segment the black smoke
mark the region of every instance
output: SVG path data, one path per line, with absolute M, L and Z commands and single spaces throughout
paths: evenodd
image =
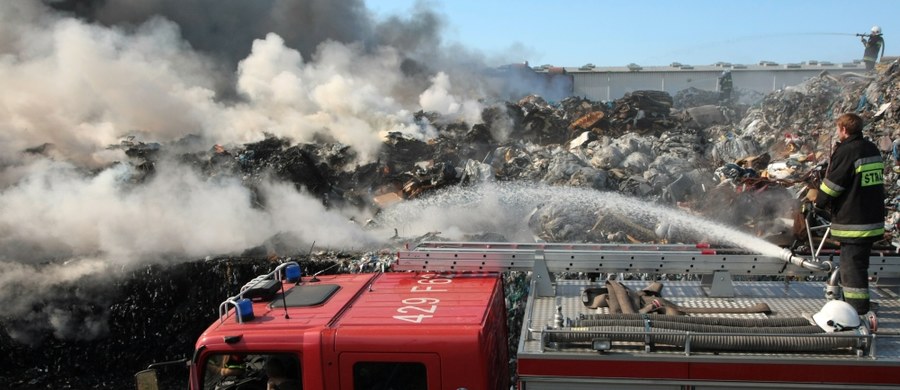
M 269 33 L 275 33 L 284 39 L 286 46 L 296 49 L 305 58 L 312 56 L 320 43 L 327 41 L 346 43 L 362 42 L 369 48 L 381 45 L 391 46 L 405 52 L 413 52 L 422 47 L 436 47 L 440 42 L 439 31 L 443 24 L 437 13 L 423 6 L 418 6 L 410 19 L 394 16 L 383 22 L 375 21 L 362 0 L 116 0 L 44 0 L 48 5 L 58 10 L 71 13 L 85 20 L 111 27 L 137 26 L 154 18 L 161 17 L 176 23 L 180 27 L 183 38 L 195 49 L 227 62 L 233 66 L 248 55 L 253 40 L 264 38 Z

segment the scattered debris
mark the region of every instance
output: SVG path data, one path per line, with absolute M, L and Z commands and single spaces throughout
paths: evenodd
M 200 151 L 186 153 L 178 147 L 130 138 L 110 148 L 121 149 L 137 175 L 130 179 L 134 186 L 155 174 L 154 165 L 169 152 L 207 177 L 233 176 L 252 189 L 268 178 L 286 181 L 320 199 L 325 206 L 348 205 L 377 210 L 445 188 L 491 181 L 523 181 L 554 186 L 572 186 L 620 193 L 716 219 L 764 237 L 786 231 L 797 199 L 832 151 L 835 117 L 844 112 L 858 112 L 866 121 L 865 135 L 881 145 L 886 161 L 892 161 L 892 146 L 900 135 L 900 64 L 895 62 L 874 76 L 823 73 L 797 86 L 775 91 L 751 106 L 720 107 L 709 101 L 714 98 L 690 89 L 673 97 L 662 91 L 636 91 L 613 102 L 597 102 L 571 97 L 552 104 L 537 96 L 490 106 L 483 113 L 484 124 L 442 123 L 434 113 L 418 113 L 415 118 L 436 128 L 440 137 L 430 140 L 413 139 L 396 132 L 388 134 L 376 162 L 358 165 L 352 148 L 336 143 L 292 144 L 290 140 L 272 137 L 242 145 L 208 145 Z M 68 388 L 128 386 L 136 364 L 181 358 L 213 314 L 205 312 L 244 280 L 281 259 L 263 251 L 252 259 L 232 258 L 182 264 L 165 269 L 153 266 L 138 270 L 119 284 L 106 286 L 89 301 L 93 311 L 81 313 L 82 318 L 106 318 L 107 326 L 103 344 L 56 339 L 45 329 L 28 329 L 26 320 L 1 319 L 0 352 L 12 357 L 0 379 L 14 387 L 47 387 Z M 532 211 L 529 222 L 533 235 L 547 241 L 634 242 L 677 242 L 678 229 L 665 223 L 638 223 L 624 215 L 550 202 Z M 303 260 L 308 272 L 367 272 L 388 269 L 394 257 L 389 251 L 358 253 L 318 252 Z M 900 174 L 889 168 L 884 175 L 887 192 L 886 242 L 900 250 L 899 226 Z M 519 297 L 527 284 L 525 276 L 514 273 L 507 276 L 507 306 L 512 314 L 524 310 Z M 121 373 L 103 384 L 79 382 L 87 370 Z M 9 334 L 31 331 L 41 347 L 20 345 Z M 72 354 L 106 356 L 87 367 L 71 361 Z M 442 239 L 437 231 L 414 238 L 393 237 L 394 243 Z M 472 240 L 501 241 L 505 238 L 489 232 L 467 238 Z M 24 152 L 32 154 L 50 153 L 53 145 L 38 145 Z M 59 294 L 70 297 L 92 295 L 87 290 Z M 145 346 L 137 357 L 132 350 L 135 342 Z M 61 301 L 43 305 L 71 306 L 72 302 Z M 77 289 L 75 282 L 59 289 Z

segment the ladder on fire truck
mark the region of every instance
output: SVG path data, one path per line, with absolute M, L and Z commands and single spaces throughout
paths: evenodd
M 790 276 L 799 278 L 816 277 L 827 278 L 832 270 L 831 265 L 840 252 L 819 250 L 816 256 L 807 256 L 805 260 L 786 251 L 782 258 L 767 256 L 737 248 L 711 248 L 707 245 L 655 244 L 587 244 L 468 242 L 424 242 L 411 249 L 398 252 L 397 260 L 391 267 L 398 271 L 454 271 L 485 272 L 532 271 L 537 295 L 547 297 L 555 295 L 554 273 L 607 273 L 696 275 L 701 277 L 701 285 L 708 290 L 707 295 L 711 297 L 735 297 L 733 276 L 761 276 L 765 275 Z M 900 274 L 900 254 L 889 251 L 874 251 L 871 256 L 869 274 L 877 280 L 877 287 L 897 291 Z

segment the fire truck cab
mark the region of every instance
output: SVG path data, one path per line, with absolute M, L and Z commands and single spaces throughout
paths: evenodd
M 279 385 L 278 389 L 493 389 L 509 387 L 506 313 L 501 280 L 497 273 L 443 273 L 421 272 L 354 274 L 300 277 L 297 263 L 284 263 L 269 275 L 262 275 L 245 285 L 239 294 L 224 301 L 220 307 L 220 318 L 199 337 L 190 365 L 190 389 L 266 389 L 268 381 Z M 145 382 L 155 382 L 155 372 L 144 375 Z M 142 387 L 139 373 L 138 388 Z

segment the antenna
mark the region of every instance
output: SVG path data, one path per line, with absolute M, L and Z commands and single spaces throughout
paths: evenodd
M 286 301 L 286 295 L 283 281 L 279 281 L 281 284 L 281 290 L 282 300 L 284 311 L 284 318 L 286 319 L 290 319 L 288 312 Z
M 328 270 L 337 266 L 341 264 L 339 263 L 336 262 L 336 263 L 330 266 L 315 273 L 311 279 L 310 278 L 310 282 L 317 282 L 320 280 L 315 277 L 317 276 Z
M 315 239 L 312 243 L 307 256 L 308 261 L 312 262 L 311 255 L 313 250 L 316 242 Z M 319 274 L 318 273 L 314 274 L 310 280 L 310 282 L 316 282 L 319 280 L 315 277 Z M 299 284 L 300 280 L 298 280 Z

